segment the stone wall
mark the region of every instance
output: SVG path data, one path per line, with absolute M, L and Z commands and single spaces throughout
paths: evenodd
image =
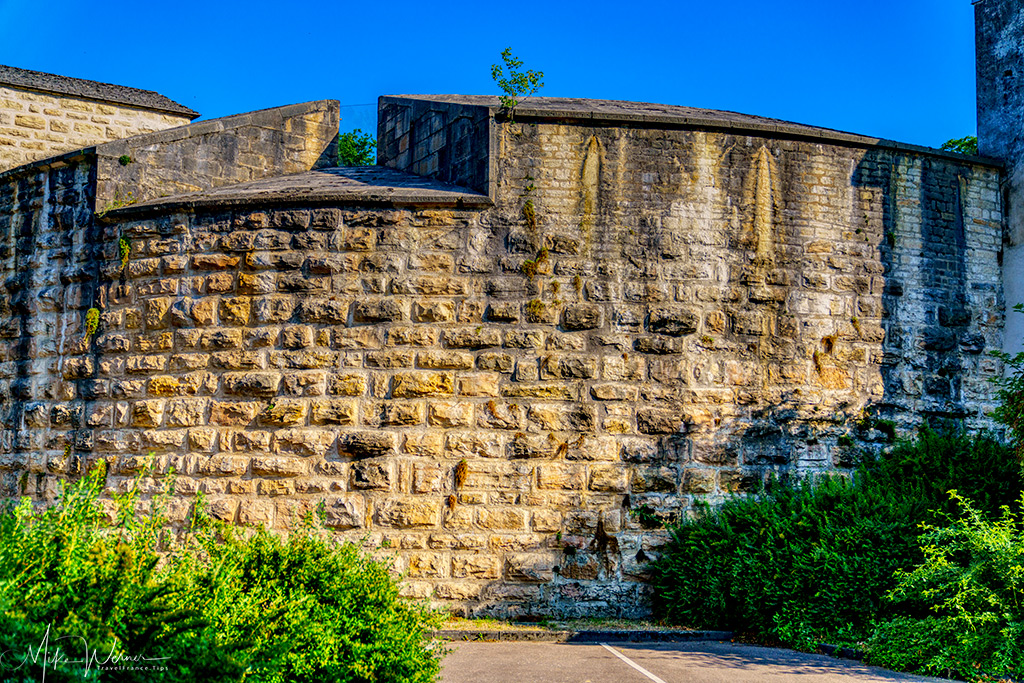
M 0 371 L 4 372 L 3 494 L 53 498 L 58 478 L 76 475 L 98 458 L 109 462 L 109 490 L 122 490 L 153 460 L 142 489 L 155 493 L 172 467 L 178 474 L 171 518 L 180 523 L 200 491 L 217 519 L 289 529 L 303 512 L 321 508 L 340 535 L 395 553 L 407 595 L 442 599 L 459 612 L 502 616 L 644 614 L 644 567 L 666 537 L 656 522 L 687 514 L 696 502 L 754 489 L 769 476 L 845 470 L 856 446 L 877 449 L 927 416 L 959 418 L 986 427 L 993 396 L 986 380 L 1001 370 L 987 352 L 1000 346 L 1001 326 L 999 169 L 952 156 L 818 138 L 671 125 L 596 125 L 534 115 L 496 122 L 488 111 L 490 208 L 391 206 L 349 200 L 269 209 L 258 204 L 173 213 L 156 205 L 111 211 L 98 222 L 88 209 L 97 180 L 88 158 L 0 177 L 2 276 L 10 298 L 0 309 Z M 97 330 L 86 328 L 89 307 L 100 309 Z M 126 264 L 117 253 L 121 236 L 132 244 Z
M 0 172 L 34 161 L 128 137 L 188 124 L 192 117 L 39 92 L 0 85 Z
M 1004 350 L 1010 353 L 1024 352 L 1024 316 L 1013 311 L 1013 307 L 1024 302 L 1024 140 L 1021 136 L 1021 123 L 1024 112 L 1024 41 L 1021 30 L 1024 25 L 1024 3 L 1019 0 L 975 0 L 978 138 L 979 153 L 1005 161 L 1007 166 L 1004 182 L 1006 213 L 1006 224 L 1004 260 L 1006 312 Z

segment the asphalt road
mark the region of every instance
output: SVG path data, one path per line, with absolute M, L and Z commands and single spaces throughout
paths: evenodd
M 441 683 L 758 683 L 762 682 L 835 683 L 906 681 L 938 681 L 942 680 L 892 672 L 853 661 L 776 649 L 720 642 L 583 644 L 535 642 L 457 642 L 449 644 L 453 651 L 444 660 Z

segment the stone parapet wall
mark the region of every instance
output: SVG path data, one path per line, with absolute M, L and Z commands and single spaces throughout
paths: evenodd
M 987 352 L 1000 346 L 1001 325 L 999 169 L 980 163 L 890 149 L 667 127 L 588 126 L 538 119 L 487 123 L 499 158 L 487 161 L 493 208 L 395 207 L 319 197 L 316 206 L 237 205 L 147 216 L 123 208 L 95 221 L 90 210 L 97 166 L 87 159 L 0 177 L 3 281 L 10 298 L 0 308 L 0 370 L 3 374 L 2 494 L 52 500 L 57 482 L 104 458 L 110 491 L 122 489 L 152 461 L 142 490 L 157 492 L 172 467 L 177 474 L 170 518 L 180 524 L 200 491 L 219 520 L 289 529 L 303 513 L 320 509 L 338 534 L 396 554 L 408 596 L 440 598 L 459 612 L 502 615 L 639 615 L 645 611 L 644 567 L 667 537 L 657 523 L 691 513 L 696 502 L 757 489 L 769 476 L 848 471 L 857 447 L 876 450 L 926 417 L 963 419 L 972 426 L 991 426 L 992 392 L 987 380 L 1002 370 Z M 117 252 L 122 236 L 132 244 L 126 263 Z M 86 322 L 92 306 L 100 312 L 94 332 Z
M 387 167 L 463 186 L 486 194 L 492 187 L 491 181 L 496 175 L 495 164 L 501 153 L 493 147 L 491 112 L 489 107 L 434 100 L 409 99 L 401 96 L 379 98 L 378 136 L 378 164 Z
M 98 180 L 97 197 L 98 209 L 122 207 L 128 204 L 206 190 L 266 178 L 288 175 L 337 164 L 337 141 L 340 118 L 338 101 L 323 100 L 279 107 L 196 123 L 171 130 L 133 137 L 97 147 Z
M 39 92 L 0 85 L 0 172 L 35 161 L 59 155 L 63 153 L 128 137 L 162 130 L 188 124 L 192 117 Z

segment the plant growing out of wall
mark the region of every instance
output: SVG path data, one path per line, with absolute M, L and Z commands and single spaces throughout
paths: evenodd
M 96 217 L 102 219 L 105 215 L 111 211 L 129 206 L 133 204 L 137 201 L 131 191 L 126 192 L 122 195 L 121 190 L 116 188 L 113 201 L 101 210 L 96 212 Z
M 118 252 L 120 260 L 120 269 L 123 274 L 127 270 L 130 254 L 130 241 L 127 236 L 121 235 L 118 240 Z
M 544 85 L 543 80 L 544 72 L 530 70 L 522 71 L 523 62 L 512 55 L 511 48 L 507 48 L 500 53 L 504 64 L 493 64 L 491 68 L 492 78 L 504 94 L 499 95 L 502 107 L 509 112 L 510 116 L 513 109 L 521 100 L 532 95 Z
M 100 317 L 100 312 L 98 308 L 92 307 L 86 311 L 86 337 L 89 338 L 93 336 L 98 329 Z

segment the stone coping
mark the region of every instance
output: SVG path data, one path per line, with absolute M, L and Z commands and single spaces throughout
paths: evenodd
M 999 160 L 986 157 L 960 154 L 927 147 L 764 117 L 733 112 L 664 104 L 594 99 L 529 97 L 514 108 L 514 119 L 522 121 L 554 121 L 601 125 L 631 125 L 639 127 L 662 127 L 723 130 L 772 137 L 782 137 L 815 140 L 855 147 L 878 147 L 955 160 L 965 163 L 1001 168 L 1005 165 Z M 497 96 L 451 95 L 390 95 L 379 98 L 382 102 L 387 99 L 408 99 L 487 108 L 493 116 L 500 116 L 503 111 Z
M 209 209 L 250 208 L 293 205 L 354 204 L 390 207 L 417 206 L 466 208 L 487 208 L 493 204 L 488 197 L 457 186 L 383 167 L 334 167 L 217 188 L 209 191 L 157 199 L 113 210 L 103 214 L 106 220 L 124 220 L 144 215 Z
M 133 147 L 165 144 L 189 138 L 195 138 L 225 132 L 229 132 L 233 129 L 249 126 L 273 128 L 282 120 L 291 117 L 319 111 L 327 111 L 338 108 L 338 101 L 327 99 L 310 101 L 246 112 L 174 127 L 108 142 L 96 146 L 97 152 L 113 156 L 117 156 Z
M 201 114 L 156 92 L 119 85 L 0 65 L 0 85 L 8 85 L 16 88 L 128 106 L 136 108 L 172 114 L 192 119 L 196 118 Z

